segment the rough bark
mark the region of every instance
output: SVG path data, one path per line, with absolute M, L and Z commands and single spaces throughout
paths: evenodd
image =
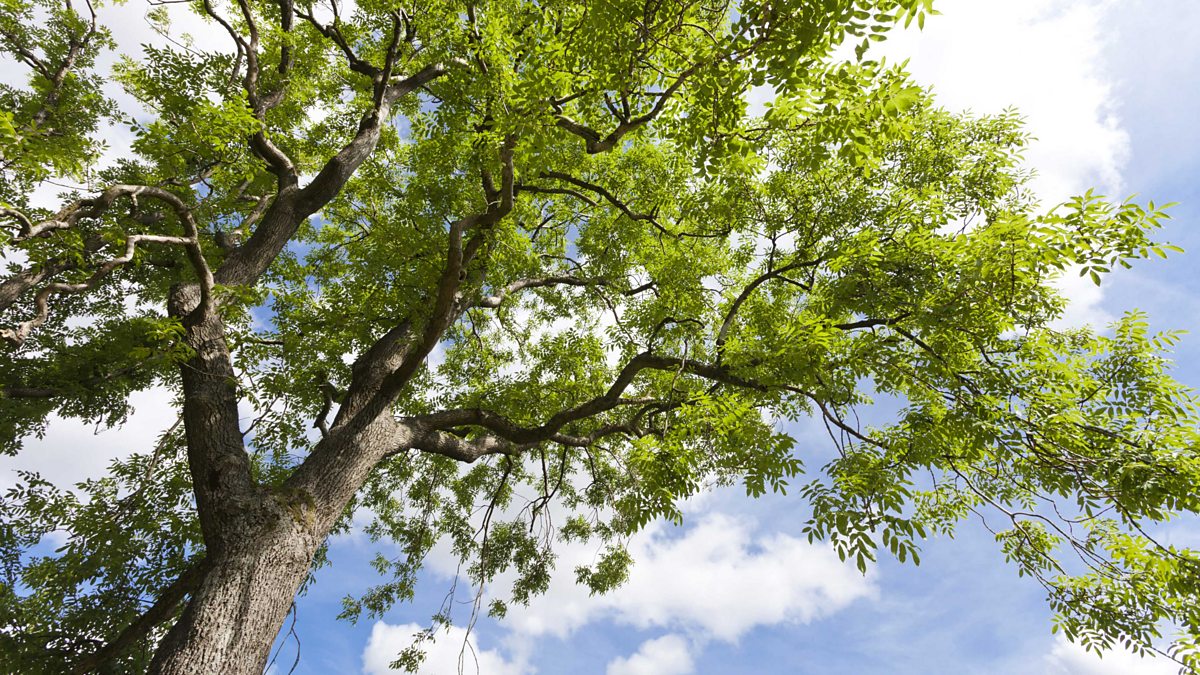
M 227 531 L 231 519 L 252 513 L 263 498 L 251 475 L 249 458 L 246 453 L 238 420 L 236 380 L 222 322 L 217 312 L 210 312 L 196 324 L 188 327 L 187 344 L 196 354 L 180 368 L 183 391 L 183 413 L 188 459 L 202 532 L 208 549 L 219 557 L 228 540 L 236 542 L 241 533 Z M 175 289 L 170 308 L 174 316 L 187 316 L 198 301 L 198 289 L 190 286 Z
M 164 675 L 219 673 L 226 675 L 258 675 L 265 667 L 273 641 L 282 626 L 297 591 L 307 575 L 315 553 L 375 463 L 405 439 L 404 431 L 389 419 L 380 419 L 355 432 L 335 428 L 318 447 L 326 461 L 309 474 L 311 480 L 291 481 L 275 491 L 264 491 L 259 499 L 244 504 L 243 509 L 210 517 L 210 526 L 220 529 L 221 550 L 209 552 L 213 568 L 193 594 L 182 616 L 159 647 L 149 672 Z
M 244 517 L 225 523 L 226 549 L 214 559 L 212 569 L 193 594 L 183 614 L 160 645 L 150 668 L 151 673 L 177 675 L 207 673 L 230 675 L 257 675 L 263 671 L 274 639 L 285 619 L 297 590 L 307 574 L 314 554 L 321 540 L 312 526 L 311 508 L 300 501 L 274 495 Z
M 188 327 L 187 343 L 195 355 L 180 369 L 184 396 L 183 413 L 190 471 L 211 570 L 192 593 L 183 614 L 159 646 L 149 672 L 156 673 L 261 673 L 271 646 L 322 538 L 313 529 L 312 505 L 293 494 L 276 494 L 254 482 L 238 421 L 236 380 L 220 314 L 213 310 Z M 185 286 L 174 289 L 170 311 L 177 316 L 189 316 L 200 297 L 196 287 Z
M 291 481 L 276 490 L 261 485 L 253 478 L 239 423 L 237 382 L 221 316 L 216 310 L 196 315 L 193 311 L 201 300 L 198 286 L 182 286 L 175 289 L 170 308 L 173 315 L 186 317 L 187 341 L 195 355 L 180 369 L 184 395 L 183 415 L 194 494 L 211 570 L 193 591 L 184 612 L 158 648 L 149 672 L 167 675 L 213 673 L 233 675 L 262 673 L 272 644 L 311 565 L 315 553 L 375 463 L 402 441 L 401 429 L 388 414 L 353 428 L 337 424 L 312 452 L 325 460 L 305 474 L 307 481 Z

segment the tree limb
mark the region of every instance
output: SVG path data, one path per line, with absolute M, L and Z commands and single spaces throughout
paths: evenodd
M 388 86 L 381 106 L 364 114 L 354 137 L 333 157 L 328 160 L 312 181 L 301 190 L 292 183 L 283 186 L 249 238 L 230 253 L 214 274 L 217 282 L 223 285 L 250 285 L 260 277 L 292 238 L 302 222 L 332 200 L 359 167 L 374 152 L 392 104 L 400 97 L 446 74 L 446 68 L 437 64 L 426 67 L 409 77 Z
M 60 212 L 60 218 L 45 222 L 54 224 L 52 229 L 70 228 L 80 217 L 96 217 L 108 209 L 116 199 L 125 196 L 135 199 L 142 194 L 165 202 L 176 212 L 185 233 L 184 237 L 161 235 L 137 234 L 126 236 L 124 254 L 101 264 L 84 282 L 72 284 L 59 282 L 48 284 L 35 297 L 36 315 L 12 329 L 0 329 L 0 337 L 17 346 L 23 343 L 31 331 L 45 323 L 49 316 L 49 299 L 51 295 L 81 293 L 93 287 L 117 267 L 131 262 L 137 247 L 142 243 L 163 243 L 183 246 L 197 275 L 200 289 L 200 302 L 193 310 L 189 320 L 197 320 L 212 309 L 213 274 L 209 268 L 200 244 L 196 225 L 186 204 L 177 196 L 162 188 L 140 185 L 114 185 L 95 198 L 79 201 Z M 28 278 L 14 288 L 28 287 Z M 30 233 L 37 230 L 40 225 L 30 228 Z M 13 280 L 6 280 L 6 286 Z
M 150 608 L 121 632 L 118 636 L 98 650 L 80 659 L 71 670 L 72 675 L 80 675 L 93 672 L 119 656 L 137 641 L 145 637 L 156 627 L 170 618 L 174 610 L 186 596 L 197 588 L 212 567 L 210 561 L 206 558 L 197 562 L 166 588 Z
M 542 172 L 542 176 L 566 182 L 594 193 L 598 195 L 620 210 L 625 215 L 633 221 L 644 221 L 650 223 L 663 234 L 672 235 L 668 230 L 659 223 L 655 215 L 634 212 L 628 205 L 603 187 L 557 171 Z

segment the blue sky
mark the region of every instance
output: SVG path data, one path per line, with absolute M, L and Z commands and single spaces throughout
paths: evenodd
M 1173 666 L 1113 652 L 1101 660 L 1054 636 L 1041 589 L 1006 565 L 990 535 L 975 523 L 964 523 L 956 539 L 926 542 L 920 568 L 885 560 L 865 577 L 821 546 L 809 546 L 800 533 L 806 511 L 798 497 L 768 497 L 752 502 L 733 489 L 690 501 L 683 528 L 654 524 L 631 544 L 637 561 L 629 584 L 608 597 L 590 598 L 571 581 L 570 568 L 595 554 L 588 547 L 566 547 L 559 562 L 564 575 L 526 611 L 515 607 L 504 622 L 481 619 L 470 639 L 483 675 L 549 674 L 664 675 L 731 673 L 1036 673 L 1086 675 L 1173 673 Z M 1191 252 L 1115 274 L 1098 290 L 1089 283 L 1066 279 L 1063 290 L 1074 300 L 1067 320 L 1100 324 L 1134 306 L 1148 311 L 1156 327 L 1191 330 L 1177 352 L 1179 379 L 1200 386 L 1200 231 L 1200 127 L 1194 122 L 1200 103 L 1200 2 L 1192 0 L 940 0 L 942 16 L 886 42 L 881 50 L 891 59 L 909 58 L 917 81 L 933 86 L 946 107 L 992 113 L 1012 104 L 1022 110 L 1037 141 L 1027 155 L 1047 205 L 1093 185 L 1108 195 L 1180 202 L 1163 236 Z M 367 563 L 379 547 L 351 534 L 331 543 L 332 567 L 319 571 L 317 584 L 298 602 L 297 640 L 284 639 L 275 672 L 287 672 L 300 645 L 299 674 L 380 673 L 442 602 L 454 568 L 448 556 L 434 553 L 415 602 L 356 625 L 335 621 L 343 595 L 358 593 L 377 578 Z M 12 483 L 14 468 L 36 468 L 63 485 L 100 472 L 109 458 L 148 444 L 173 413 L 158 391 L 134 396 L 138 412 L 123 430 L 93 436 L 91 428 L 59 423 L 22 458 L 0 458 L 0 487 Z M 427 673 L 454 673 L 464 639 L 461 629 L 452 629 L 430 651 Z M 825 433 L 800 422 L 791 428 L 808 467 L 819 467 L 830 451 Z M 1200 527 L 1183 522 L 1158 533 L 1172 543 L 1200 545 Z M 77 455 L 81 442 L 94 450 L 84 459 Z M 464 672 L 477 672 L 469 656 Z

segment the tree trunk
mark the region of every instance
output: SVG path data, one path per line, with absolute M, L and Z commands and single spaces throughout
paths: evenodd
M 261 675 L 271 646 L 312 563 L 315 552 L 358 485 L 351 487 L 340 502 L 326 500 L 318 506 L 310 491 L 284 487 L 272 489 L 256 483 L 238 419 L 236 380 L 220 314 L 213 312 L 188 327 L 188 343 L 196 352 L 181 369 L 184 398 L 183 412 L 189 463 L 209 570 L 191 594 L 186 609 L 159 646 L 150 667 L 150 673 L 179 674 Z M 186 317 L 199 300 L 197 288 L 184 285 L 173 290 L 172 315 Z
M 206 553 L 213 565 L 203 581 L 193 593 L 183 614 L 159 646 L 149 672 L 164 675 L 262 675 L 271 648 L 299 588 L 309 572 L 314 555 L 376 463 L 402 439 L 389 411 L 353 433 L 344 426 L 333 430 L 313 450 L 302 471 L 276 490 L 254 487 L 255 498 L 241 500 L 237 512 L 223 511 L 208 520 L 208 529 L 216 531 Z
M 315 532 L 311 506 L 296 500 L 290 502 L 273 495 L 265 500 L 263 512 L 240 523 L 228 523 L 225 540 L 231 544 L 214 560 L 210 570 L 192 596 L 183 614 L 160 645 L 150 668 L 150 673 L 181 674 L 261 675 L 275 637 L 283 623 L 299 588 L 309 571 L 314 554 L 324 537 Z M 259 526 L 244 526 L 255 520 Z
M 359 414 L 340 415 L 334 426 L 284 484 L 271 489 L 255 481 L 238 420 L 236 378 L 221 316 L 215 311 L 188 325 L 188 344 L 195 353 L 180 370 L 184 396 L 183 413 L 191 476 L 210 569 L 192 594 L 182 615 L 160 644 L 149 672 L 164 675 L 261 675 L 277 634 L 310 567 L 317 550 L 373 468 L 387 453 L 404 444 L 407 432 L 397 424 L 386 402 Z M 171 315 L 186 318 L 199 302 L 198 286 L 178 286 L 172 291 Z

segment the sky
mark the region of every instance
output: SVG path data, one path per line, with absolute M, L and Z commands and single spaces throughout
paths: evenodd
M 805 510 L 798 496 L 766 497 L 752 502 L 735 490 L 711 493 L 687 502 L 683 527 L 654 523 L 630 543 L 636 562 L 627 584 L 608 596 L 592 597 L 573 583 L 572 567 L 593 560 L 595 548 L 566 545 L 559 555 L 559 574 L 548 593 L 499 622 L 482 618 L 468 638 L 460 627 L 438 635 L 422 673 L 454 673 L 467 644 L 464 672 L 497 675 L 555 674 L 666 675 L 745 673 L 1045 673 L 1055 675 L 1144 675 L 1175 672 L 1173 665 L 1114 651 L 1101 659 L 1053 635 L 1042 589 L 1006 564 L 991 536 L 975 523 L 964 523 L 956 538 L 926 541 L 919 568 L 886 560 L 863 576 L 822 545 L 810 545 L 801 535 Z M 879 51 L 891 60 L 910 59 L 909 70 L 949 109 L 989 113 L 1016 106 L 1036 139 L 1026 156 L 1038 175 L 1035 186 L 1047 206 L 1093 186 L 1104 195 L 1179 202 L 1162 237 L 1192 252 L 1117 272 L 1098 289 L 1086 280 L 1064 279 L 1063 290 L 1073 299 L 1065 323 L 1102 325 L 1135 306 L 1148 312 L 1155 328 L 1180 328 L 1192 333 L 1177 350 L 1178 379 L 1200 386 L 1200 294 L 1197 290 L 1200 210 L 1200 126 L 1193 122 L 1200 105 L 1200 2 L 1190 0 L 942 0 L 923 31 L 895 32 Z M 368 563 L 380 546 L 353 532 L 330 543 L 332 566 L 318 571 L 316 584 L 297 604 L 295 638 L 282 639 L 273 672 L 287 673 L 299 649 L 298 673 L 382 673 L 441 603 L 455 570 L 449 556 L 434 552 L 414 602 L 354 625 L 334 620 L 344 595 L 359 593 L 376 578 Z M 160 390 L 134 395 L 136 413 L 123 429 L 95 434 L 92 428 L 59 420 L 19 458 L 0 458 L 0 488 L 13 484 L 16 468 L 35 469 L 62 485 L 100 474 L 108 459 L 148 445 L 175 416 Z M 823 431 L 800 421 L 789 428 L 808 467 L 820 466 L 832 450 Z M 129 15 L 117 38 L 134 45 L 146 39 L 136 0 L 118 10 Z M 1155 533 L 1176 545 L 1200 545 L 1200 528 L 1184 523 Z M 116 153 L 129 141 L 117 133 L 111 140 Z

